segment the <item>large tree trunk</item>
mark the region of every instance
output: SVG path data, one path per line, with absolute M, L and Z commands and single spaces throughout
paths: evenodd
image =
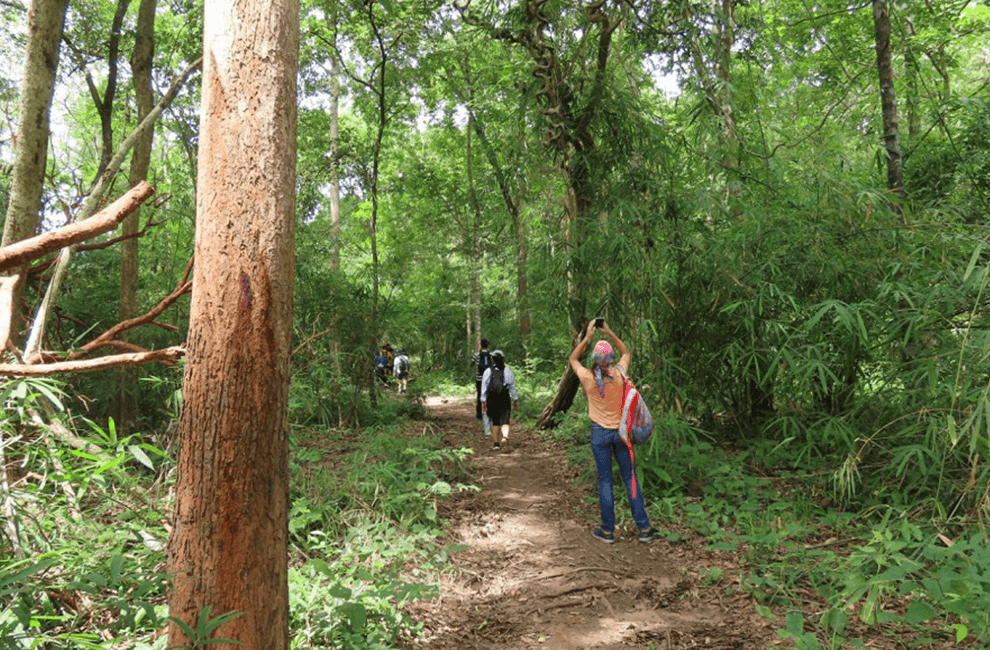
M 20 92 L 19 125 L 15 142 L 16 152 L 9 189 L 9 198 L 0 248 L 31 237 L 39 223 L 50 126 L 50 110 L 59 53 L 59 43 L 62 36 L 68 0 L 34 0 L 28 12 L 27 21 L 27 45 Z M 21 317 L 18 310 L 23 282 L 18 280 L 11 287 L 12 322 L 9 332 L 10 338 L 16 338 L 20 329 Z M 24 278 L 27 265 L 16 274 Z M 1 351 L 6 342 L 0 341 Z
M 153 109 L 155 103 L 152 88 L 152 65 L 154 50 L 154 23 L 157 0 L 141 0 L 135 32 L 135 44 L 131 59 L 131 64 L 139 124 Z M 123 322 L 137 315 L 138 309 L 137 300 L 139 257 L 137 232 L 139 228 L 139 213 L 135 212 L 122 223 L 121 261 L 120 271 L 121 279 L 118 321 Z M 127 368 L 120 371 L 115 411 L 118 431 L 131 431 L 139 415 L 137 399 L 137 369 Z M 146 180 L 150 163 L 154 129 L 149 129 L 138 138 L 133 151 L 129 173 L 129 185 L 133 187 Z
M 296 75 L 299 41 L 299 3 L 295 0 L 237 0 L 205 4 L 203 84 L 200 127 L 195 268 L 178 463 L 177 501 L 168 554 L 168 569 L 175 579 L 169 600 L 170 614 L 194 628 L 199 615 L 208 606 L 211 617 L 239 611 L 240 617 L 219 627 L 214 637 L 234 639 L 252 650 L 288 649 L 287 524 L 288 492 L 287 411 L 293 282 L 296 137 Z M 192 644 L 174 621 L 169 626 L 169 644 Z

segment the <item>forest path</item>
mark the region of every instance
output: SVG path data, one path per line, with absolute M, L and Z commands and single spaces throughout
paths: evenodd
M 652 648 L 662 650 L 702 647 L 713 650 L 761 649 L 777 638 L 774 629 L 756 614 L 751 599 L 741 592 L 728 598 L 724 586 L 739 573 L 733 554 L 707 552 L 702 538 L 674 544 L 662 539 L 649 544 L 639 543 L 628 513 L 628 501 L 617 484 L 616 510 L 625 509 L 627 525 L 618 527 L 615 544 L 608 545 L 590 536 L 590 529 L 599 522 L 594 487 L 578 485 L 575 470 L 533 431 L 513 424 L 508 452 L 493 450 L 474 415 L 474 403 L 469 400 L 444 402 L 436 398 L 426 400 L 432 423 L 452 447 L 470 446 L 475 452 L 468 468 L 481 492 L 460 495 L 440 503 L 441 515 L 450 521 L 449 542 L 465 544 L 469 548 L 452 556 L 458 570 L 445 577 L 436 600 L 416 604 L 414 616 L 424 623 L 425 638 L 416 646 L 433 650 L 475 649 L 552 650 Z M 716 564 L 723 572 L 719 585 L 703 586 L 701 575 Z

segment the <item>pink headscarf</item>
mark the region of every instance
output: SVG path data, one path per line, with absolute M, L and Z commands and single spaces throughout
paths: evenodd
M 612 380 L 612 375 L 610 367 L 614 359 L 614 352 L 612 346 L 605 340 L 601 340 L 596 343 L 591 357 L 593 370 L 600 397 L 605 398 L 603 371 Z

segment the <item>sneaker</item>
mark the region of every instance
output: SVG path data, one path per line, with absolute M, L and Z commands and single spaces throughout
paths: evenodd
M 496 450 L 500 448 L 500 443 L 496 441 L 493 445 L 493 449 L 497 449 Z
M 500 444 L 503 449 L 503 451 L 508 451 L 509 449 L 509 443 L 508 438 L 503 437 Z
M 647 529 L 643 529 L 639 531 L 638 541 L 645 543 L 649 543 L 656 540 L 660 538 L 660 532 L 655 529 L 651 527 Z
M 609 544 L 614 543 L 614 532 L 606 531 L 599 527 L 597 527 L 592 529 L 591 533 L 593 537 L 602 541 Z

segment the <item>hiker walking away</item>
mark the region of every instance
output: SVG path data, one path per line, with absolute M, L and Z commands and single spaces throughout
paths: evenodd
M 591 444 L 597 472 L 601 525 L 591 530 L 592 536 L 607 543 L 614 543 L 614 504 L 612 458 L 617 461 L 626 490 L 635 523 L 639 530 L 638 541 L 649 543 L 658 537 L 658 531 L 651 527 L 646 511 L 641 489 L 632 492 L 634 467 L 627 447 L 619 435 L 622 408 L 624 379 L 631 359 L 630 351 L 618 336 L 605 324 L 604 319 L 595 319 L 589 323 L 584 337 L 570 354 L 569 362 L 587 396 L 588 412 L 591 422 Z M 603 338 L 595 344 L 591 357 L 591 369 L 587 368 L 580 362 L 596 330 L 596 321 L 603 334 L 611 338 L 620 355 L 619 362 L 615 364 L 613 346 Z
M 398 381 L 398 393 L 406 392 L 408 384 L 409 370 L 409 359 L 404 350 L 400 348 L 397 353 L 394 359 L 393 369 L 395 377 Z
M 479 350 L 472 356 L 472 362 L 476 369 L 475 381 L 476 385 L 476 419 L 481 420 L 485 436 L 491 436 L 491 423 L 487 414 L 482 412 L 482 403 L 481 396 L 482 380 L 486 369 L 494 367 L 494 363 L 492 355 L 489 351 L 489 341 L 483 337 L 480 342 L 481 346 Z
M 377 380 L 381 386 L 385 387 L 388 383 L 386 371 L 388 361 L 385 349 L 381 347 L 374 358 L 375 374 Z
M 504 355 L 501 350 L 495 350 L 491 355 L 494 363 L 494 367 L 486 369 L 483 375 L 480 396 L 482 412 L 489 417 L 493 427 L 501 426 L 501 440 L 495 435 L 493 449 L 505 448 L 506 452 L 510 427 L 510 418 L 513 405 L 517 411 L 519 407 L 518 395 L 513 373 L 506 365 Z

